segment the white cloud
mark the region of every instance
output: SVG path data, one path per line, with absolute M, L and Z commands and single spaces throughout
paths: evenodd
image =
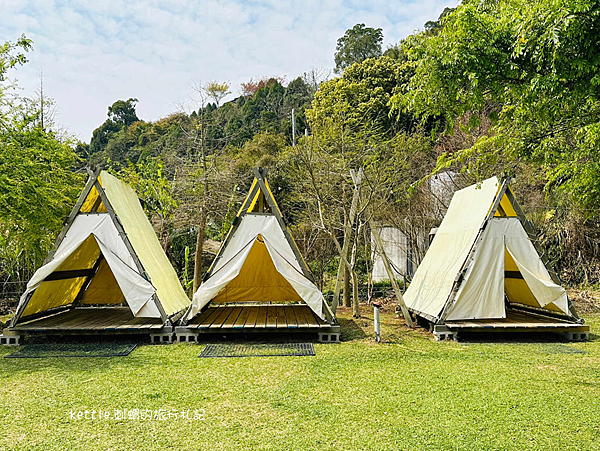
M 456 6 L 456 0 L 404 0 L 393 2 L 386 0 L 361 1 L 357 0 L 243 0 L 176 0 L 168 1 L 74 0 L 63 2 L 48 0 L 0 0 L 0 40 L 14 40 L 23 33 L 34 40 L 35 51 L 29 54 L 30 63 L 10 75 L 17 77 L 26 93 L 32 94 L 39 83 L 38 72 L 43 68 L 45 89 L 55 99 L 59 109 L 57 121 L 81 139 L 88 141 L 93 130 L 105 120 L 108 106 L 118 99 L 139 98 L 138 115 L 145 120 L 153 120 L 171 113 L 193 93 L 191 83 L 215 79 L 229 81 L 236 95 L 240 83 L 256 77 L 275 75 L 285 76 L 288 81 L 313 67 L 332 67 L 336 41 L 347 29 L 360 22 L 372 27 L 383 27 L 386 46 L 396 42 L 437 17 L 446 6 Z

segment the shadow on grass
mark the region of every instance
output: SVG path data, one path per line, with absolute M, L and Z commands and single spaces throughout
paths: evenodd
M 338 316 L 338 321 L 341 327 L 341 340 L 344 341 L 360 340 L 366 338 L 367 335 L 357 322 L 361 319 L 347 318 L 339 318 Z
M 522 333 L 512 332 L 496 332 L 492 333 L 478 332 L 460 332 L 457 340 L 461 343 L 508 343 L 513 344 L 542 343 L 578 343 L 566 339 L 564 335 L 559 333 L 529 332 Z M 600 340 L 600 336 L 594 334 L 590 334 L 589 339 L 583 342 L 595 342 Z

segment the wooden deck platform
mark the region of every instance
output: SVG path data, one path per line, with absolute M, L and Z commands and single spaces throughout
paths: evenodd
M 313 311 L 307 305 L 269 305 L 261 306 L 225 305 L 223 306 L 211 306 L 191 320 L 187 325 L 174 328 L 179 341 L 196 341 L 197 335 L 215 333 L 262 333 L 285 332 L 308 332 L 319 333 L 320 339 L 324 335 L 333 335 L 321 341 L 339 341 L 340 326 L 330 324 L 315 315 Z
M 39 334 L 44 335 L 87 334 L 135 334 L 162 333 L 164 326 L 162 320 L 158 318 L 135 318 L 129 308 L 125 307 L 82 307 L 61 312 L 15 325 L 14 327 L 7 329 L 9 333 L 21 335 Z
M 449 328 L 454 329 L 505 329 L 505 330 L 518 328 L 519 329 L 582 329 L 589 330 L 589 326 L 571 322 L 555 318 L 522 312 L 508 310 L 506 318 L 502 319 L 467 320 L 457 321 L 446 321 L 445 325 Z
M 502 319 L 492 319 L 470 320 L 448 321 L 443 325 L 439 326 L 434 326 L 434 334 L 436 338 L 449 336 L 455 339 L 457 334 L 461 332 L 494 333 L 548 333 L 565 334 L 566 338 L 570 340 L 578 341 L 587 339 L 589 334 L 589 326 L 566 320 L 541 314 L 509 309 L 506 318 Z

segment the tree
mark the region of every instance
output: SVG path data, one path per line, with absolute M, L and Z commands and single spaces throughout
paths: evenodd
M 427 33 L 432 34 L 436 34 L 440 32 L 443 27 L 443 21 L 445 17 L 455 10 L 455 8 L 445 7 L 443 11 L 440 15 L 436 21 L 429 21 L 424 24 L 424 28 Z
M 0 47 L 0 82 L 6 81 L 6 75 L 7 71 L 19 65 L 23 65 L 28 61 L 25 53 L 33 49 L 33 41 L 32 41 L 23 35 L 15 42 L 7 41 L 2 45 Z M 0 96 L 5 87 L 0 87 Z
M 308 115 L 313 125 L 326 121 L 333 117 L 343 117 L 343 124 L 351 130 L 358 132 L 363 129 L 376 130 L 380 133 L 389 137 L 401 130 L 410 130 L 416 123 L 411 114 L 391 114 L 392 109 L 389 104 L 390 99 L 395 95 L 403 92 L 403 88 L 409 83 L 414 72 L 411 64 L 400 62 L 384 56 L 379 58 L 371 58 L 354 65 L 345 70 L 342 76 L 322 83 L 316 95 Z
M 218 109 L 221 100 L 231 93 L 229 90 L 230 87 L 228 83 L 215 81 L 211 81 L 203 87 L 206 93 L 209 98 L 213 99 Z
M 127 128 L 134 123 L 139 120 L 136 111 L 135 106 L 138 100 L 134 98 L 126 100 L 118 100 L 108 107 L 108 118 L 101 126 L 94 130 L 90 141 L 89 150 L 90 157 L 95 157 L 89 162 L 94 163 L 100 163 L 106 161 L 106 156 L 102 154 L 97 156 L 94 155 L 105 151 L 110 139 L 117 133 L 122 130 Z
M 459 122 L 465 127 L 477 126 L 485 116 L 492 122 L 489 132 L 475 141 L 473 145 L 441 158 L 438 166 L 464 165 L 472 172 L 483 172 L 499 162 L 508 173 L 515 173 L 520 164 L 528 163 L 544 168 L 547 192 L 561 192 L 571 197 L 572 204 L 588 211 L 589 215 L 600 216 L 597 206 L 600 202 L 600 135 L 600 42 L 597 38 L 600 32 L 600 2 L 584 0 L 516 0 L 491 2 L 484 0 L 472 0 L 464 2 L 442 20 L 443 28 L 436 34 L 420 34 L 407 39 L 406 49 L 417 69 L 406 93 L 396 95 L 391 102 L 401 111 L 411 111 L 426 117 L 443 114 L 447 117 L 447 131 L 451 132 Z
M 335 73 L 340 73 L 355 63 L 359 63 L 369 58 L 377 57 L 381 56 L 382 52 L 383 32 L 381 28 L 376 29 L 367 27 L 361 22 L 345 32 L 344 36 L 338 39 L 334 56 L 335 66 Z
M 130 98 L 127 100 L 119 100 L 113 103 L 108 109 L 108 115 L 109 119 L 118 124 L 122 125 L 123 127 L 127 127 L 139 120 L 136 111 L 135 107 L 138 99 L 134 98 Z
M 22 98 L 17 96 L 3 96 L 7 86 L 0 84 L 0 195 L 0 277 L 20 281 L 30 277 L 34 269 L 42 263 L 52 244 L 52 238 L 62 225 L 62 220 L 72 206 L 83 181 L 83 177 L 73 171 L 78 159 L 72 147 L 74 143 L 70 137 L 54 132 L 52 122 L 47 120 L 42 128 L 40 121 L 42 105 L 35 99 Z M 8 70 L 27 61 L 23 52 L 31 49 L 31 41 L 22 36 L 15 44 L 8 42 L 0 47 L 0 81 L 5 81 Z

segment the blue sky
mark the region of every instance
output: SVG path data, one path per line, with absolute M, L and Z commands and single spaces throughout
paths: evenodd
M 39 72 L 43 69 L 45 90 L 57 103 L 57 123 L 80 139 L 88 142 L 93 130 L 105 120 L 108 106 L 118 99 L 138 98 L 138 117 L 147 120 L 154 120 L 180 110 L 194 108 L 194 85 L 212 80 L 229 81 L 233 93 L 230 98 L 239 94 L 240 83 L 265 76 L 283 76 L 288 82 L 314 67 L 326 72 L 332 69 L 336 40 L 357 22 L 384 29 L 384 48 L 421 28 L 426 21 L 436 19 L 446 6 L 455 6 L 458 2 L 445 0 L 360 1 L 352 0 L 265 0 L 261 1 L 211 0 L 138 1 L 134 0 L 0 0 L 0 41 L 14 40 L 24 33 L 34 41 L 35 51 L 29 54 L 29 63 L 9 75 L 19 81 L 25 95 L 32 95 L 39 82 Z

